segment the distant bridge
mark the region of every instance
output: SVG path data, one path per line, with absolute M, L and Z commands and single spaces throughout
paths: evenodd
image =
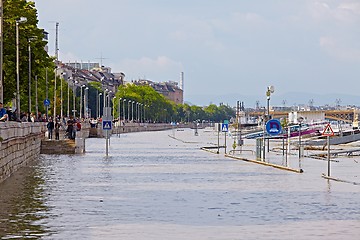
M 305 112 L 311 113 L 324 112 L 325 114 L 325 118 L 328 119 L 342 121 L 346 122 L 351 123 L 358 120 L 359 110 L 355 109 L 349 109 L 345 110 L 327 110 L 311 111 L 307 111 Z M 291 111 L 270 111 L 270 116 L 271 114 L 273 118 L 286 118 Z M 263 111 L 257 111 L 253 112 L 249 112 L 248 114 L 253 117 L 259 117 L 264 115 L 266 113 Z

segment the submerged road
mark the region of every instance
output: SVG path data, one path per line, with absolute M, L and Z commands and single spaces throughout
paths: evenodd
M 151 239 L 327 239 L 358 239 L 360 235 L 360 186 L 321 179 L 321 173 L 326 170 L 326 162 L 317 160 L 303 161 L 304 173 L 299 174 L 227 158 L 223 156 L 201 151 L 200 147 L 218 142 L 216 134 L 206 129 L 199 130 L 199 136 L 194 136 L 194 130 L 187 129 L 180 131 L 173 130 L 167 131 L 123 134 L 120 138 L 114 135 L 111 140 L 109 157 L 105 158 L 105 139 L 86 139 L 86 153 L 82 155 L 43 155 L 30 166 L 20 170 L 0 185 L 0 239 L 7 239 Z M 351 160 L 334 171 L 346 176 L 347 170 L 360 167 Z

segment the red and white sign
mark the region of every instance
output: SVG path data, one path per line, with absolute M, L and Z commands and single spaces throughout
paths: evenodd
M 334 136 L 334 132 L 331 127 L 330 123 L 328 123 L 324 130 L 322 134 L 324 136 Z

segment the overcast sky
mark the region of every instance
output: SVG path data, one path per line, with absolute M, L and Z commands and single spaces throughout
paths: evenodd
M 185 100 L 200 105 L 223 102 L 222 96 L 257 96 L 264 106 L 266 87 L 272 84 L 275 88 L 274 97 L 293 92 L 304 92 L 312 94 L 334 94 L 334 100 L 338 94 L 360 95 L 360 0 L 354 0 L 176 0 L 35 0 L 40 22 L 38 26 L 50 32 L 49 45 L 50 54 L 54 56 L 55 40 L 55 22 L 59 22 L 59 59 L 64 62 L 73 61 L 83 62 L 94 61 L 100 62 L 99 58 L 103 57 L 103 65 L 111 67 L 114 72 L 124 72 L 128 80 L 144 78 L 158 82 L 171 80 L 179 81 L 181 71 L 185 72 Z M 238 99 L 226 99 L 234 104 Z

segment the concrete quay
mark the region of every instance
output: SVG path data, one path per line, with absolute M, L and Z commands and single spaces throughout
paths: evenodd
M 57 155 L 64 154 L 81 154 L 85 152 L 85 139 L 89 137 L 90 129 L 90 124 L 86 123 L 82 123 L 82 127 L 81 130 L 76 132 L 76 136 L 74 140 L 70 139 L 68 139 L 65 135 L 65 131 L 63 128 L 60 132 L 59 140 L 53 140 L 55 139 L 55 135 L 53 132 L 53 139 L 49 140 L 45 134 L 43 135 L 45 136 L 41 142 L 41 148 L 40 153 L 43 154 L 53 154 Z
M 35 159 L 39 156 L 40 152 L 41 140 L 43 139 L 46 126 L 44 123 L 27 123 L 9 122 L 0 123 L 0 182 L 4 181 L 8 177 L 14 172 L 22 166 L 26 166 L 29 162 Z
M 90 124 L 84 123 L 82 130 L 77 132 L 75 140 L 66 139 L 64 138 L 65 130 L 60 131 L 60 140 L 49 140 L 46 135 L 47 128 L 46 127 L 47 122 L 36 122 L 32 123 L 26 122 L 2 122 L 0 125 L 0 182 L 3 181 L 20 168 L 27 165 L 33 160 L 39 157 L 40 154 L 82 154 L 85 150 L 85 140 L 89 135 L 89 130 Z M 55 134 L 53 134 L 53 139 L 55 138 Z

